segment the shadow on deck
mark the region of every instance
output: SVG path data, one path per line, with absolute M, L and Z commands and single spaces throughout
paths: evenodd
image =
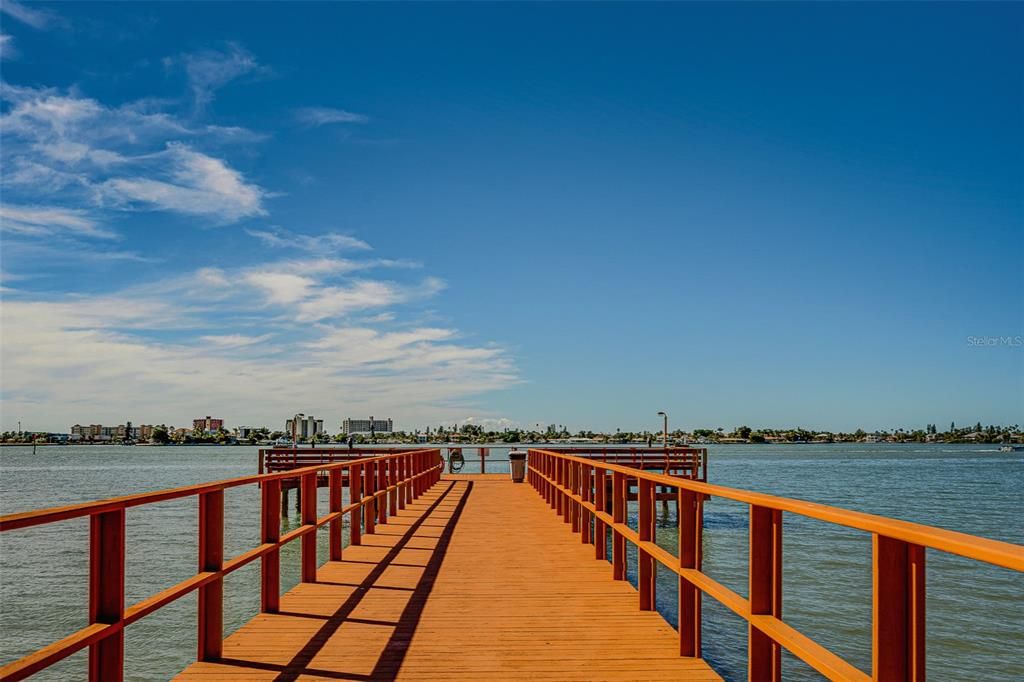
M 636 592 L 625 583 L 611 581 L 609 564 L 597 562 L 527 485 L 513 485 L 505 476 L 448 476 L 357 546 L 345 547 L 343 561 L 326 563 L 318 570 L 316 583 L 302 583 L 282 597 L 280 613 L 260 614 L 224 641 L 223 658 L 191 665 L 177 679 L 306 680 L 548 679 L 552 680 L 641 679 L 720 679 L 701 659 L 679 658 L 677 633 L 655 613 L 636 611 Z

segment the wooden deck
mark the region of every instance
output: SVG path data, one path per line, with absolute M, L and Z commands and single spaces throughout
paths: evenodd
M 316 583 L 302 583 L 282 597 L 280 614 L 260 614 L 224 641 L 222 659 L 190 665 L 177 679 L 296 680 L 417 680 L 440 679 L 487 680 L 721 680 L 703 660 L 679 657 L 679 635 L 655 612 L 637 610 L 637 592 L 625 582 L 612 580 L 610 564 L 594 560 L 594 547 L 582 543 L 528 484 L 513 485 L 506 475 L 449 475 L 358 545 L 345 548 L 342 562 L 329 562 L 319 568 Z

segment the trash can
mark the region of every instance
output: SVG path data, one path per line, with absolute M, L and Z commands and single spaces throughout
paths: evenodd
M 523 451 L 511 451 L 509 454 L 510 469 L 512 481 L 519 484 L 525 480 L 527 461 L 527 453 Z

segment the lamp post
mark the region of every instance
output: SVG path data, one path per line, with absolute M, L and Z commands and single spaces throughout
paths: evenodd
M 666 450 L 666 454 L 667 456 L 668 442 L 668 419 L 667 414 L 663 411 L 659 411 L 657 416 L 662 416 L 664 421 L 663 434 L 663 439 L 664 447 Z

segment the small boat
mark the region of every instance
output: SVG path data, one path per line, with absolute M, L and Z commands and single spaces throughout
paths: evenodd
M 1024 445 L 1005 445 L 999 448 L 999 452 L 1009 452 L 1024 451 Z

